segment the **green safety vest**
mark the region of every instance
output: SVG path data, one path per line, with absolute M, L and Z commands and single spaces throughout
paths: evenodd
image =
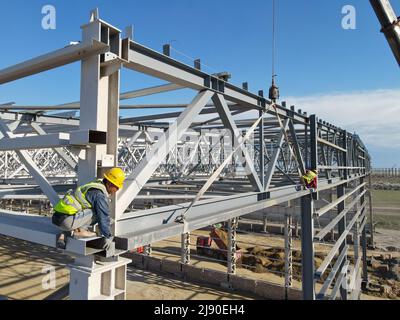
M 97 189 L 102 191 L 108 199 L 108 193 L 105 186 L 102 182 L 102 180 L 96 180 L 77 188 L 74 193 L 73 190 L 69 190 L 62 200 L 60 200 L 54 208 L 55 212 L 70 215 L 74 215 L 83 210 L 93 208 L 86 198 L 86 193 L 91 189 Z
M 308 173 L 302 177 L 306 180 L 307 183 L 311 183 L 314 179 L 316 176 L 317 178 L 317 174 L 311 171 L 308 171 L 310 172 L 306 172 Z

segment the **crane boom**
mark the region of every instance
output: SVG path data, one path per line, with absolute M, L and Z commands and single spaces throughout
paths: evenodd
M 382 26 L 382 30 L 392 50 L 400 67 L 400 18 L 397 17 L 393 8 L 391 5 L 389 0 L 369 0 Z

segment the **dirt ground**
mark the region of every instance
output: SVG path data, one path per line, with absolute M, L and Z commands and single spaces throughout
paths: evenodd
M 7 237 L 0 236 L 0 301 L 4 297 L 19 300 L 41 300 L 69 282 L 69 272 L 65 265 L 72 262 L 70 258 L 59 254 L 54 250 L 41 246 Z M 234 292 L 221 288 L 201 286 L 150 272 L 129 268 L 127 284 L 127 300 L 149 300 L 178 299 L 198 300 L 209 299 L 213 300 L 250 299 L 260 298 L 246 293 Z M 283 239 L 278 237 L 261 235 L 256 237 L 252 234 L 239 234 L 240 241 L 245 242 L 247 247 L 252 247 L 256 244 L 260 246 L 275 247 L 283 247 Z M 153 251 L 153 256 L 177 261 L 179 257 L 179 237 L 166 240 L 153 245 L 153 249 L 167 250 L 171 253 Z M 256 273 L 249 269 L 237 268 L 237 274 L 255 279 L 259 279 L 283 285 L 284 279 L 280 274 L 266 273 Z M 226 271 L 226 265 L 220 261 L 205 261 L 201 258 L 197 258 L 192 250 L 192 265 Z M 56 269 L 56 284 L 55 289 L 45 289 L 41 283 L 46 279 L 46 271 L 48 267 Z M 385 229 L 381 234 L 377 234 L 375 240 L 381 243 L 386 243 L 380 238 L 390 237 Z M 329 251 L 330 245 L 316 245 L 316 251 L 323 253 Z M 293 288 L 301 288 L 301 283 L 297 279 L 293 279 Z M 362 299 L 375 300 L 381 298 L 374 296 L 362 295 Z M 294 249 L 301 249 L 299 240 L 294 240 Z M 386 251 L 379 250 L 370 253 L 378 256 Z M 207 231 L 196 231 L 197 234 L 207 235 Z M 195 249 L 195 237 L 192 235 L 191 242 Z M 394 257 L 400 258 L 400 253 L 391 253 Z M 393 244 L 393 238 L 386 241 Z M 394 240 L 400 240 L 400 236 Z M 244 243 L 238 245 L 244 247 Z M 318 283 L 317 289 L 321 287 Z
M 284 248 L 284 240 L 280 237 L 271 235 L 255 234 L 247 234 L 239 233 L 237 237 L 239 247 L 248 249 L 255 246 L 267 248 L 275 247 Z M 191 236 L 191 264 L 200 267 L 223 271 L 227 270 L 226 262 L 213 260 L 197 255 L 195 248 L 197 236 L 207 236 L 209 231 L 201 230 L 197 230 Z M 180 260 L 180 237 L 175 237 L 154 244 L 152 256 L 162 259 L 166 259 L 176 261 Z M 284 276 L 275 270 L 264 272 L 260 272 L 248 267 L 237 267 L 237 274 L 249 278 L 262 280 L 281 285 L 284 285 Z M 383 254 L 387 254 L 386 245 L 391 245 L 396 244 L 396 240 L 400 240 L 400 232 L 393 230 L 391 233 L 386 230 L 380 230 L 375 239 L 379 245 L 377 250 L 368 251 L 369 256 L 379 257 Z M 378 291 L 373 293 L 360 295 L 362 300 L 378 300 L 390 297 L 400 299 L 400 296 L 381 294 Z M 386 285 L 386 282 L 382 282 L 383 278 L 382 274 L 369 267 L 370 276 L 370 280 L 376 284 Z M 327 243 L 315 245 L 316 256 L 323 256 L 327 254 L 331 248 L 332 244 Z M 294 274 L 292 283 L 294 288 L 301 289 L 301 274 Z M 301 244 L 300 239 L 293 239 L 293 250 L 300 250 Z M 392 260 L 400 260 L 400 252 L 392 252 L 391 255 Z M 318 290 L 322 287 L 322 283 L 316 283 L 316 289 Z M 350 245 L 349 254 L 353 255 L 353 247 Z M 397 287 L 399 287 L 400 282 L 397 282 Z M 317 266 L 319 261 L 316 261 Z
M 248 300 L 261 299 L 257 295 L 241 294 L 240 292 L 226 291 L 219 287 L 203 286 L 168 277 L 152 272 L 135 269 L 128 269 L 127 296 L 127 300 L 212 300 Z
M 56 251 L 43 246 L 37 245 L 7 237 L 0 236 L 0 299 L 17 300 L 42 300 L 69 282 L 69 271 L 65 266 L 72 261 L 69 257 L 58 254 Z M 249 294 L 243 294 L 218 288 L 201 286 L 185 282 L 181 280 L 170 278 L 150 272 L 134 269 L 129 266 L 127 274 L 127 300 L 163 300 L 167 299 L 178 300 L 238 300 L 259 299 L 259 297 Z M 47 289 L 42 286 L 42 282 L 47 283 L 46 270 L 50 267 L 54 267 L 56 272 L 55 289 Z
M 0 236 L 0 296 L 6 296 L 8 299 L 25 300 L 29 299 L 34 300 L 41 300 L 69 282 L 69 272 L 64 266 L 72 261 L 67 257 L 59 254 L 55 251 L 46 247 L 7 237 Z M 53 290 L 42 286 L 42 281 L 46 282 L 47 268 L 54 268 L 56 273 L 56 288 Z

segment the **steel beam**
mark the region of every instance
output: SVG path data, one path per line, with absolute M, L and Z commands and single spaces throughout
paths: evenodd
M 97 56 L 102 53 L 106 52 L 110 49 L 109 46 L 94 39 L 84 39 L 87 40 L 80 44 L 66 47 L 62 49 L 52 52 L 5 69 L 0 70 L 0 84 L 2 84 L 26 77 L 35 74 L 55 68 L 77 61 L 86 59 L 92 56 Z
M 338 244 L 340 239 L 344 239 L 343 240 L 340 245 L 339 250 L 339 254 L 344 251 L 347 245 L 346 234 L 347 223 L 346 222 L 346 215 L 344 215 L 340 220 L 338 224 L 338 236 L 339 234 Z M 345 194 L 345 186 L 342 185 L 337 187 L 337 196 L 338 200 L 342 198 L 342 201 L 338 203 L 338 214 L 345 210 L 345 202 L 343 198 Z M 340 290 L 342 300 L 347 300 L 347 289 L 341 287 Z M 343 268 L 347 262 L 347 256 L 345 256 L 341 267 Z
M 33 149 L 39 149 L 52 148 L 60 146 L 65 146 L 69 145 L 69 133 L 53 133 L 55 134 L 37 135 L 25 137 L 4 138 L 1 140 L 0 151 L 11 151 Z
M 301 197 L 301 241 L 302 263 L 302 282 L 303 300 L 315 300 L 314 268 L 314 244 L 313 246 L 314 228 L 313 213 L 314 203 L 311 195 L 309 194 Z
M 251 93 L 199 70 L 188 66 L 162 54 L 143 46 L 126 38 L 123 42 L 123 57 L 127 62 L 123 63 L 126 68 L 141 72 L 176 84 L 182 86 L 196 90 L 214 90 L 224 95 L 225 99 L 242 105 L 252 109 L 263 109 L 262 105 L 271 103 L 264 98 Z M 289 116 L 289 111 L 278 105 L 276 110 L 268 110 L 269 114 L 276 115 L 277 112 L 285 118 Z M 306 116 L 296 113 L 291 114 L 296 122 L 305 123 Z

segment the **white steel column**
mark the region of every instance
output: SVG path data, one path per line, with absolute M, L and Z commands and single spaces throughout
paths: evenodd
M 181 236 L 181 263 L 186 265 L 190 264 L 190 233 L 183 233 Z
M 292 287 L 293 269 L 293 263 L 292 246 L 293 248 L 292 241 L 293 243 L 292 234 L 293 232 L 292 217 L 290 214 L 286 214 L 285 217 L 285 231 L 284 229 L 285 235 L 285 296 L 287 300 L 288 298 L 288 290 Z
M 82 59 L 81 70 L 80 121 L 80 130 L 86 130 L 107 131 L 108 101 L 108 97 L 109 81 L 108 77 L 101 77 L 100 62 L 100 55 L 95 55 L 83 60 Z M 98 161 L 102 161 L 102 156 L 107 154 L 107 145 L 95 145 L 85 150 L 84 154 L 80 154 L 78 170 L 78 178 L 79 184 L 84 184 L 96 178 L 97 174 Z M 93 39 L 101 42 L 101 22 L 95 18 L 90 23 L 82 27 L 83 33 L 83 42 Z
M 119 105 L 120 83 L 120 72 L 119 70 L 120 66 L 119 62 L 115 62 L 116 66 L 119 69 L 109 76 L 109 82 L 108 111 L 107 134 L 107 154 L 113 156 L 110 164 L 114 167 L 118 167 L 118 147 L 119 125 Z M 117 206 L 116 195 L 111 196 L 110 210 L 110 214 L 114 222 L 111 226 L 111 231 L 114 236 L 117 232 L 117 225 L 115 221 L 117 221 L 119 217 L 117 210 Z M 120 47 L 120 41 L 118 33 L 118 38 L 113 40 L 118 42 L 118 46 Z M 101 165 L 105 166 L 108 164 L 104 163 Z
M 238 224 L 238 217 L 231 219 L 228 222 L 228 250 L 227 254 L 228 270 L 228 274 L 236 274 L 237 253 L 236 252 L 236 232 Z

